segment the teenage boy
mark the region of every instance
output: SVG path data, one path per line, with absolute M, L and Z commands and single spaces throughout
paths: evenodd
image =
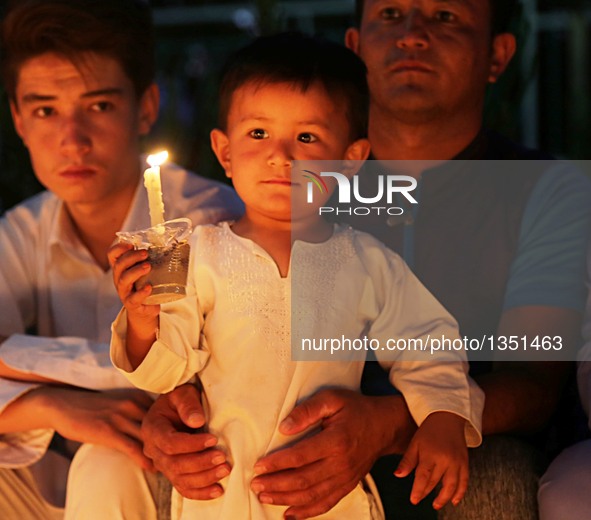
M 27 147 L 36 176 L 47 190 L 11 210 L 0 220 L 0 337 L 0 369 L 5 378 L 0 381 L 1 465 L 1 476 L 0 511 L 12 518 L 44 518 L 61 513 L 44 500 L 27 468 L 41 460 L 33 469 L 36 475 L 55 431 L 68 440 L 96 444 L 117 450 L 128 461 L 129 479 L 142 468 L 151 469 L 151 462 L 143 455 L 140 423 L 151 401 L 146 395 L 130 389 L 108 392 L 103 390 L 126 387 L 107 361 L 110 325 L 120 307 L 107 260 L 107 251 L 118 230 L 149 227 L 148 203 L 141 177 L 145 165 L 140 158 L 140 137 L 148 133 L 158 114 L 159 95 L 154 79 L 153 37 L 150 9 L 140 0 L 38 0 L 18 2 L 6 13 L 2 26 L 2 71 L 16 130 Z M 240 213 L 241 205 L 231 190 L 173 166 L 162 168 L 162 188 L 167 219 L 188 215 L 194 223 L 213 222 Z M 99 501 L 95 515 L 104 518 L 151 518 L 151 511 L 124 511 L 133 494 L 122 493 L 123 512 L 101 511 Z M 66 485 L 53 461 L 44 482 L 63 490 Z M 70 386 L 44 384 L 53 380 Z

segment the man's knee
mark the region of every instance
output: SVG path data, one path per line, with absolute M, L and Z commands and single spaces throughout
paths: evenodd
M 540 520 L 562 520 L 566 518 L 591 518 L 591 498 L 589 486 L 591 479 L 591 441 L 585 441 L 564 450 L 552 463 L 541 479 L 538 494 L 538 500 L 540 515 Z
M 156 516 L 154 500 L 143 470 L 124 454 L 104 446 L 83 445 L 76 454 L 72 462 L 68 479 L 65 519 L 77 519 L 108 518 L 112 520 L 155 520 Z
M 466 495 L 458 507 L 446 506 L 439 514 L 440 520 L 496 520 L 500 518 L 527 520 L 537 520 L 536 495 L 539 477 L 544 467 L 544 457 L 529 444 L 508 436 L 491 436 L 485 438 L 482 446 L 470 451 L 470 479 Z

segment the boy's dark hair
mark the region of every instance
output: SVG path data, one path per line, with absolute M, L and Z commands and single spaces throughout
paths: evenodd
M 491 12 L 491 17 L 490 21 L 491 33 L 493 36 L 499 34 L 509 31 L 510 24 L 517 11 L 517 6 L 520 0 L 488 0 Z M 355 17 L 357 26 L 360 25 L 362 18 L 364 4 L 365 0 L 356 0 L 356 4 Z
M 1 70 L 6 89 L 11 100 L 15 101 L 16 87 L 20 67 L 27 60 L 48 52 L 53 52 L 69 60 L 77 66 L 83 65 L 83 53 L 92 52 L 115 59 L 132 82 L 137 96 L 141 96 L 154 79 L 154 45 L 153 28 L 150 9 L 147 3 L 141 0 L 15 0 L 6 13 L 1 26 Z
M 330 97 L 343 104 L 349 120 L 352 140 L 366 137 L 369 99 L 365 65 L 354 53 L 340 44 L 294 32 L 273 35 L 259 38 L 236 53 L 228 60 L 223 70 L 219 91 L 219 127 L 225 131 L 233 93 L 242 86 L 252 82 L 261 84 L 288 83 L 300 88 L 304 92 L 314 84 L 322 85 Z

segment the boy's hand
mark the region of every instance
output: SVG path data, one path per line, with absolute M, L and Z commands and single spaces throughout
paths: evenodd
M 438 510 L 451 500 L 454 505 L 458 504 L 466 492 L 468 481 L 468 452 L 464 434 L 465 419 L 455 414 L 448 412 L 436 412 L 429 415 L 424 421 L 414 436 L 398 467 L 393 474 L 398 477 L 406 477 L 416 466 L 415 477 L 410 499 L 413 504 L 417 504 L 434 489 L 438 482 L 442 481 L 442 487 L 433 504 L 434 509 Z
M 145 250 L 135 250 L 130 244 L 116 244 L 108 250 L 108 259 L 113 271 L 114 282 L 119 296 L 127 312 L 127 327 L 126 350 L 128 359 L 133 369 L 137 368 L 142 362 L 156 338 L 156 334 L 159 324 L 160 305 L 144 305 L 143 303 L 153 288 L 148 284 L 140 290 L 135 290 L 134 283 L 142 276 L 150 271 L 151 267 L 146 260 L 149 253 Z
M 119 296 L 128 313 L 129 318 L 137 325 L 144 323 L 148 326 L 146 330 L 152 333 L 160 310 L 159 305 L 143 305 L 144 300 L 150 295 L 152 289 L 149 283 L 140 290 L 135 290 L 134 285 L 138 279 L 149 272 L 151 268 L 149 262 L 145 261 L 148 256 L 147 250 L 136 250 L 129 244 L 118 244 L 112 246 L 108 252 L 108 259 L 113 271 L 113 279 Z

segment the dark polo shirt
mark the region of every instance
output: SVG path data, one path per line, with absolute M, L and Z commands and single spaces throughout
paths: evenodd
M 543 167 L 518 169 L 501 165 L 496 161 L 531 160 L 552 160 L 547 154 L 524 148 L 498 134 L 484 130 L 476 138 L 455 160 L 425 171 L 421 175 L 418 188 L 413 194 L 418 200 L 418 204 L 405 208 L 405 214 L 400 218 L 375 215 L 360 217 L 340 215 L 338 219 L 376 236 L 404 258 L 422 282 L 458 321 L 461 334 L 470 338 L 481 338 L 496 333 L 503 306 L 509 272 L 517 250 L 523 213 L 532 190 L 544 171 Z M 385 393 L 385 381 L 380 368 L 372 367 L 364 375 L 362 389 L 370 393 Z M 369 194 L 376 180 L 360 173 L 360 192 L 367 184 Z M 490 363 L 471 363 L 471 374 L 489 371 Z M 474 166 L 468 161 L 479 161 Z M 376 379 L 382 380 L 376 388 Z

